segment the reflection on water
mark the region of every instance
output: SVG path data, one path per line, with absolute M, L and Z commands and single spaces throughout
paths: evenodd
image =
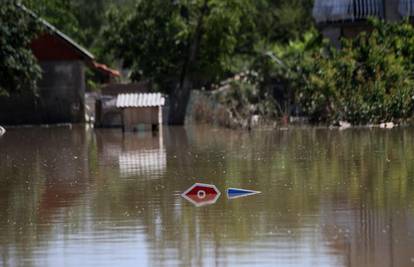
M 414 129 L 379 130 L 357 129 L 341 131 L 315 128 L 265 131 L 251 133 L 201 127 L 185 128 L 164 128 L 162 133 L 154 135 L 150 133 L 124 134 L 118 130 L 89 130 L 80 127 L 10 129 L 0 140 L 0 266 L 238 266 L 414 266 Z M 232 200 L 222 197 L 213 205 L 197 208 L 179 195 L 196 182 L 215 184 L 222 193 L 229 187 L 254 189 L 263 192 L 258 195 Z
M 143 175 L 160 178 L 166 169 L 166 152 L 164 147 L 163 134 L 161 133 L 154 134 L 147 132 L 140 132 L 136 134 L 132 133 L 128 133 L 120 134 L 118 130 L 112 133 L 106 133 L 97 132 L 96 135 L 98 139 L 99 147 L 102 152 L 101 154 L 102 162 L 113 162 L 116 158 L 118 161 L 121 177 L 125 177 Z

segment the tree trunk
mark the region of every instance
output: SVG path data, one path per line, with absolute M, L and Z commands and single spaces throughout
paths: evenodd
M 193 72 L 191 68 L 196 65 L 197 61 L 198 50 L 203 32 L 202 33 L 203 20 L 207 12 L 208 6 L 208 0 L 204 0 L 200 15 L 198 19 L 196 28 L 193 39 L 189 44 L 188 55 L 183 65 L 179 86 L 175 87 L 170 97 L 169 124 L 174 125 L 183 125 L 185 120 L 186 110 L 190 96 L 192 85 Z

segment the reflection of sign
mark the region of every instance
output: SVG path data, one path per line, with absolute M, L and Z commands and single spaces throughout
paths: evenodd
M 237 198 L 244 197 L 252 195 L 262 193 L 259 191 L 250 190 L 235 188 L 231 188 L 227 189 L 227 195 L 228 199 L 232 199 Z
M 220 196 L 220 192 L 216 187 L 216 186 L 208 184 L 196 183 L 183 193 L 182 192 L 182 197 L 183 197 L 198 207 L 206 205 L 213 204 L 217 201 Z

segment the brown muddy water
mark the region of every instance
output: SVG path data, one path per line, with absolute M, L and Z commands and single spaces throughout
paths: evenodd
M 414 266 L 414 129 L 349 129 L 344 131 L 310 128 L 248 132 L 225 130 L 200 126 L 187 128 L 164 128 L 161 134 L 154 136 L 150 133 L 122 134 L 121 130 L 93 130 L 82 127 L 22 128 L 10 129 L 0 140 L 0 266 L 353 266 Z M 197 207 L 179 195 L 196 182 L 215 184 L 222 194 L 216 203 L 208 206 Z M 229 186 L 263 191 L 258 195 L 229 200 L 224 192 Z

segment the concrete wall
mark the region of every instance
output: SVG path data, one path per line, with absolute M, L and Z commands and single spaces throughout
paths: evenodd
M 122 116 L 123 126 L 125 131 L 133 131 L 135 127 L 141 124 L 144 124 L 152 126 L 156 126 L 162 124 L 162 107 L 131 107 L 122 109 Z
M 401 20 L 401 17 L 398 10 L 399 5 L 399 1 L 395 0 L 382 0 L 384 1 L 385 19 L 389 21 L 393 22 Z
M 323 29 L 322 32 L 325 38 L 328 38 L 336 48 L 340 48 L 341 29 L 338 27 L 331 26 Z
M 29 94 L 16 96 L 12 96 L 8 98 L 4 97 L 0 98 L 0 124 L 28 124 L 51 123 L 75 123 L 84 121 L 84 104 L 85 84 L 84 63 L 81 61 L 54 61 L 52 62 L 43 62 L 40 64 L 43 72 L 41 81 L 39 83 L 39 97 L 37 98 Z

